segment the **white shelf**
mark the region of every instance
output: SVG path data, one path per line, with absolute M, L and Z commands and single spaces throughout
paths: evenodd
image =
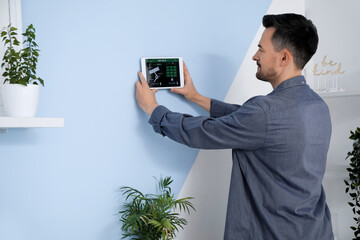
M 7 132 L 8 127 L 9 128 L 59 128 L 64 127 L 64 118 L 49 118 L 35 117 L 31 118 L 13 117 L 0 117 L 0 132 Z
M 349 167 L 350 166 L 344 165 L 328 165 L 326 169 L 326 171 L 324 177 L 326 179 L 348 179 L 348 171 L 345 169 Z
M 347 91 L 341 91 L 343 92 L 339 91 L 341 92 L 317 92 L 321 97 L 326 98 L 344 97 L 347 97 L 360 96 L 360 91 L 351 91 L 353 92 Z

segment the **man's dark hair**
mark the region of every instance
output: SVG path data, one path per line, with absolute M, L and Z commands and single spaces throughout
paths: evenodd
M 274 46 L 276 51 L 280 51 L 286 48 L 291 52 L 294 58 L 294 62 L 299 69 L 303 69 L 306 64 L 311 58 L 313 56 L 317 49 L 319 39 L 318 37 L 317 30 L 312 21 L 307 19 L 301 15 L 290 13 L 285 14 L 275 15 L 265 15 L 263 18 L 263 24 L 264 28 L 273 27 L 276 29 L 274 33 L 272 38 L 272 42 Z

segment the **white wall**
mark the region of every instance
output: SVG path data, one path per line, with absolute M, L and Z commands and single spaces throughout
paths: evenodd
M 8 0 L 0 0 L 0 31 L 2 31 L 4 26 L 7 26 L 9 22 L 9 18 L 8 13 L 9 15 L 8 6 Z M 3 53 L 3 43 L 1 43 L 0 46 L 0 56 L 2 59 Z
M 360 112 L 359 110 L 360 96 L 352 96 L 348 97 L 344 97 L 324 98 L 330 109 L 333 127 L 332 134 L 328 156 L 328 160 L 327 169 L 323 183 L 327 196 L 327 201 L 332 214 L 333 219 L 334 231 L 337 235 L 339 240 L 351 239 L 353 236 L 352 230 L 348 227 L 356 225 L 353 219 L 353 214 L 350 207 L 347 202 L 351 201 L 350 197 L 345 192 L 345 188 L 344 179 L 349 179 L 346 170 L 350 160 L 345 161 L 347 154 L 352 148 L 352 141 L 348 139 L 350 135 L 350 130 L 354 130 L 360 126 Z
M 4 30 L 5 28 L 9 23 L 9 15 L 8 4 L 8 0 L 0 0 L 0 32 Z M 2 75 L 2 71 L 0 71 L 0 116 L 4 115 L 3 103 L 2 96 L 2 86 L 4 79 L 4 78 Z M 3 43 L 0 38 L 0 59 L 2 60 L 4 52 L 4 43 Z
M 323 183 L 327 196 L 327 200 L 332 213 L 335 237 L 338 239 L 351 239 L 353 236 L 352 230 L 348 227 L 355 225 L 351 208 L 347 202 L 352 200 L 345 192 L 345 185 L 343 180 L 349 178 L 346 169 L 350 161 L 344 161 L 348 151 L 352 150 L 352 141 L 348 139 L 350 135 L 350 130 L 354 130 L 360 126 L 360 113 L 359 109 L 360 97 L 360 83 L 359 79 L 360 71 L 359 65 L 360 61 L 359 55 L 360 49 L 358 42 L 360 35 L 360 22 L 358 19 L 358 13 L 360 6 L 360 2 L 356 0 L 349 0 L 345 1 L 335 0 L 306 0 L 306 16 L 313 20 L 318 29 L 319 39 L 319 47 L 311 62 L 307 63 L 307 67 L 306 75 L 309 79 L 309 83 L 323 96 L 330 109 L 333 127 L 332 134 L 328 156 L 327 169 Z M 338 80 L 337 88 L 334 88 L 334 80 Z M 336 72 L 339 66 L 341 63 L 341 73 Z M 314 75 L 315 63 L 318 67 Z M 333 61 L 333 66 L 327 63 Z M 317 76 L 317 75 L 322 71 L 323 75 Z M 326 55 L 326 62 L 323 61 Z M 324 90 L 326 86 L 327 91 Z

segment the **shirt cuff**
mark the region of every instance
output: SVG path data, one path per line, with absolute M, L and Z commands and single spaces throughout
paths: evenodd
M 149 121 L 148 121 L 153 127 L 154 131 L 163 135 L 164 135 L 161 130 L 160 124 L 163 118 L 166 113 L 170 112 L 170 110 L 165 107 L 161 105 L 160 105 L 156 107 L 150 117 Z

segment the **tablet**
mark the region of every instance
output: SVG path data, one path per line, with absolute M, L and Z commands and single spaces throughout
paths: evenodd
M 149 85 L 150 88 L 161 89 L 178 88 L 182 88 L 184 85 L 183 62 L 183 59 L 180 57 L 145 57 L 141 59 L 141 66 L 142 72 Z

